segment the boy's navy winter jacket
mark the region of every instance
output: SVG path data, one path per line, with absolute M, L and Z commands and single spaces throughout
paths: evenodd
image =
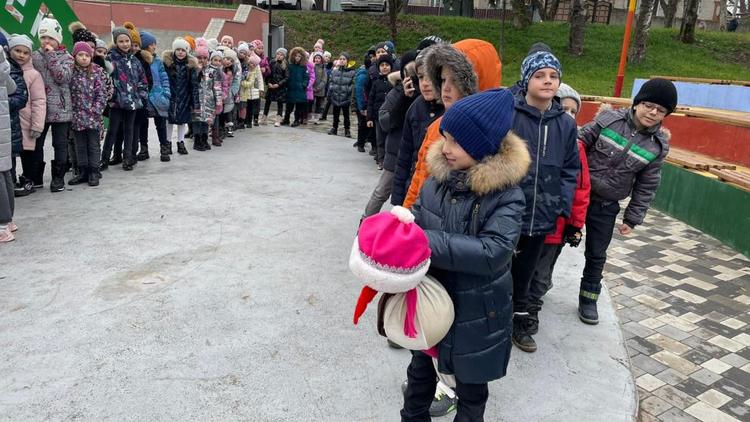
M 574 119 L 564 111 L 558 101 L 553 101 L 550 108 L 542 114 L 538 109 L 527 104 L 524 91 L 515 96 L 515 113 L 512 131 L 526 141 L 532 160 L 528 173 L 520 184 L 526 199 L 526 211 L 523 218 L 523 235 L 530 236 L 546 235 L 555 231 L 557 217 L 561 215 L 566 217 L 570 215 L 577 178 L 580 167 L 577 142 L 577 127 Z
M 386 136 L 385 148 L 386 152 L 383 164 L 385 170 L 394 172 L 396 167 L 400 144 L 402 140 L 405 117 L 406 112 L 414 99 L 406 96 L 404 92 L 403 86 L 398 80 L 401 75 L 397 72 L 390 75 L 398 75 L 398 77 L 393 76 L 389 76 L 389 80 L 393 83 L 398 83 L 395 87 L 389 91 L 383 104 L 380 108 L 379 113 L 378 123 Z
M 420 95 L 408 108 L 404 121 L 403 130 L 395 167 L 391 198 L 392 205 L 402 205 L 406 196 L 422 142 L 429 125 L 443 114 L 445 108 L 437 102 L 428 102 Z
M 426 231 L 431 251 L 431 265 L 429 271 L 446 289 L 452 300 L 455 311 L 454 323 L 446 336 L 438 345 L 438 368 L 441 373 L 454 374 L 461 383 L 475 384 L 484 383 L 503 377 L 506 373 L 511 351 L 512 313 L 512 290 L 511 261 L 521 230 L 521 218 L 525 207 L 524 194 L 517 184 L 526 174 L 530 159 L 524 142 L 510 131 L 497 154 L 488 157 L 468 170 L 452 171 L 441 151 L 445 140 L 436 141 L 428 151 L 427 158 L 430 174 L 412 211 L 416 218 L 415 222 Z
M 367 119 L 373 121 L 377 121 L 379 117 L 379 110 L 385 101 L 386 96 L 393 86 L 391 84 L 388 80 L 388 75 L 379 75 L 376 79 L 372 81 L 367 101 L 367 112 L 368 110 Z
M 367 94 L 368 96 L 367 87 L 369 84 L 369 79 L 368 72 L 364 65 L 357 69 L 357 72 L 355 78 L 355 97 L 357 109 L 361 112 L 362 111 L 367 110 Z
M 16 88 L 14 92 L 8 96 L 8 102 L 10 114 L 11 130 L 11 136 L 12 150 L 13 154 L 20 154 L 23 149 L 23 137 L 20 116 L 20 110 L 27 106 L 28 98 L 28 91 L 20 65 L 11 58 L 8 57 L 7 60 L 10 65 L 10 76 L 16 84 Z

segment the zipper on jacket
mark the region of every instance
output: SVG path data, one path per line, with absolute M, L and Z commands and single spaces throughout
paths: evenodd
M 472 214 L 472 233 L 475 237 L 478 233 L 479 226 L 478 216 L 480 207 L 480 203 L 476 203 L 474 206 Z
M 534 191 L 532 205 L 532 213 L 530 221 L 529 230 L 529 236 L 532 236 L 534 223 L 536 206 L 537 196 L 538 175 L 539 171 L 540 151 L 542 141 L 541 138 L 541 132 L 543 120 L 543 112 L 541 112 L 538 132 L 537 147 L 536 164 L 536 168 L 534 182 Z

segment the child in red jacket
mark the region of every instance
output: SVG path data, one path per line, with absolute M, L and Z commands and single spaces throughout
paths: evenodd
M 531 335 L 538 333 L 538 314 L 543 304 L 542 298 L 552 287 L 552 273 L 557 260 L 563 248 L 566 243 L 573 247 L 577 247 L 582 239 L 582 229 L 586 220 L 586 212 L 589 204 L 590 186 L 588 163 L 585 151 L 585 146 L 579 139 L 578 144 L 581 170 L 578 176 L 570 218 L 559 216 L 556 222 L 556 228 L 555 232 L 546 236 L 544 245 L 530 287 L 530 298 L 529 313 L 534 324 Z M 574 118 L 580 109 L 581 103 L 580 97 L 577 92 L 565 83 L 561 83 L 557 93 L 564 110 Z

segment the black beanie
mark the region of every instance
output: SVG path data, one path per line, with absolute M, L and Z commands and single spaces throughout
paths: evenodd
M 635 97 L 633 101 L 633 107 L 637 106 L 640 103 L 645 101 L 657 104 L 667 109 L 667 114 L 673 113 L 677 105 L 677 91 L 673 83 L 668 80 L 660 78 L 655 78 L 644 83 Z
M 392 55 L 390 54 L 385 54 L 380 56 L 377 60 L 377 66 L 379 67 L 381 63 L 386 62 L 393 67 L 394 60 Z
M 533 44 L 532 44 L 527 54 L 527 56 L 533 55 L 535 53 L 542 51 L 552 53 L 550 46 L 543 42 L 537 42 Z

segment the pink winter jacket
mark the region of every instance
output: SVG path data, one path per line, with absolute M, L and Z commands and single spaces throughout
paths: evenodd
M 36 139 L 31 136 L 31 131 L 42 132 L 44 128 L 46 115 L 46 94 L 44 82 L 40 73 L 34 68 L 31 60 L 29 59 L 26 64 L 22 65 L 24 80 L 27 86 L 28 92 L 28 101 L 26 107 L 20 110 L 20 116 L 23 139 L 23 150 L 32 151 L 36 148 Z
M 316 79 L 315 76 L 315 65 L 311 61 L 307 61 L 307 69 L 309 76 L 308 84 L 307 89 L 307 100 L 310 101 L 314 100 L 314 84 Z

